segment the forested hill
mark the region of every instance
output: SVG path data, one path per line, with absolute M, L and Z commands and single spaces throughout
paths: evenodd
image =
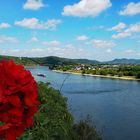
M 81 59 L 73 59 L 63 58 L 52 56 L 48 56 L 50 57 L 36 58 L 30 58 L 33 60 L 43 65 L 62 65 L 60 64 L 67 65 L 82 64 L 99 64 L 100 62 L 95 60 Z
M 140 64 L 140 59 L 128 59 L 124 58 L 122 59 L 113 59 L 115 60 L 105 62 L 105 63 L 110 64 Z
M 4 56 L 1 56 L 0 54 L 0 60 L 4 59 L 7 60 L 12 59 L 18 64 L 22 64 L 27 66 L 42 65 L 48 66 L 55 65 L 66 65 L 83 64 L 140 64 L 140 59 L 124 59 L 126 58 L 120 59 L 115 59 L 111 61 L 102 62 L 94 60 L 82 59 L 76 59 L 62 58 L 54 56 L 42 57 L 38 58 L 40 57 L 34 58 L 36 57 L 32 58 L 22 57 Z
M 20 57 L 6 56 L 0 56 L 1 61 L 2 59 L 6 60 L 13 59 L 16 63 L 26 65 L 44 65 L 48 66 L 53 65 L 68 65 L 83 64 L 99 64 L 100 62 L 95 60 L 81 59 L 73 59 L 63 58 L 52 56 L 45 57 L 35 58 Z
M 34 66 L 39 65 L 31 59 L 24 57 L 20 57 L 6 56 L 1 56 L 0 54 L 0 60 L 12 60 L 10 59 L 14 60 L 15 63 L 20 64 L 27 66 Z

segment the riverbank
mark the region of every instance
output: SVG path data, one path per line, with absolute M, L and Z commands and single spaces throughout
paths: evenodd
M 17 139 L 20 140 L 26 140 L 24 139 L 36 140 L 40 139 L 41 140 L 79 140 L 83 139 L 84 140 L 88 139 L 93 140 L 102 140 L 101 136 L 100 135 L 90 121 L 86 120 L 82 120 L 77 123 L 74 123 L 74 118 L 70 112 L 67 105 L 67 98 L 62 95 L 59 91 L 49 86 L 49 84 L 40 82 L 42 83 L 38 83 L 38 88 L 39 94 L 38 98 L 40 103 L 39 107 L 39 111 L 35 114 L 34 121 L 34 127 L 26 130 L 25 134 L 21 137 Z
M 66 71 L 56 70 L 52 70 L 52 71 L 60 73 L 71 74 L 76 74 L 85 76 L 89 76 L 103 78 L 108 78 L 113 79 L 126 80 L 139 81 L 140 81 L 140 79 L 136 79 L 135 77 L 125 76 L 120 77 L 116 76 L 104 75 L 99 75 L 87 74 L 83 74 L 79 72 Z

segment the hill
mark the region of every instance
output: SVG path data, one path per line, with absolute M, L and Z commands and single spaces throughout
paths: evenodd
M 29 58 L 24 57 L 20 57 L 8 56 L 1 56 L 0 54 L 0 60 L 10 60 L 10 59 L 14 60 L 15 63 L 20 64 L 27 66 L 35 66 L 39 64 L 33 61 Z
M 99 64 L 100 62 L 95 60 L 81 59 L 76 59 L 62 58 L 54 56 L 47 56 L 49 57 L 35 58 L 29 58 L 36 62 L 43 65 L 67 65 L 82 64 Z
M 15 63 L 24 65 L 29 66 L 44 65 L 44 66 L 61 65 L 68 65 L 85 64 L 140 64 L 140 59 L 125 59 L 127 58 L 119 59 L 115 59 L 111 61 L 105 61 L 101 62 L 96 60 L 82 59 L 75 59 L 63 58 L 54 56 L 42 57 L 36 57 L 32 58 L 22 57 L 4 56 L 0 56 L 0 60 L 4 59 L 7 60 L 12 59 L 16 62 Z
M 115 59 L 111 61 L 104 62 L 104 63 L 111 64 L 140 64 L 140 59 L 129 59 L 123 58 L 121 59 Z
M 82 64 L 140 64 L 140 59 L 128 59 L 124 58 L 120 59 L 116 59 L 109 61 L 99 61 L 95 60 L 83 59 L 74 59 L 64 58 L 53 56 L 49 56 L 47 57 L 33 58 L 29 58 L 33 61 L 40 64 L 45 65 L 67 65 Z
M 63 65 L 61 64 L 66 65 L 71 65 L 78 64 L 70 59 L 57 57 L 55 56 L 48 56 L 50 57 L 46 57 L 34 58 L 30 58 L 31 60 L 42 65 L 48 65 L 46 66 L 55 65 Z

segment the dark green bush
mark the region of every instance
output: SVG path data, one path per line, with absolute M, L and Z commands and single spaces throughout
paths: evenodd
M 77 140 L 101 140 L 101 136 L 100 138 L 99 135 L 98 136 L 96 130 L 89 122 L 88 123 L 86 119 L 85 121 L 81 121 L 77 124 L 75 124 L 73 125 L 73 129 L 77 136 Z
M 138 72 L 136 76 L 137 79 L 140 79 L 140 72 Z

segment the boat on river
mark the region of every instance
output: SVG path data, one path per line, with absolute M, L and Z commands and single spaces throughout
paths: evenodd
M 44 77 L 46 77 L 46 74 L 38 73 L 37 76 Z

